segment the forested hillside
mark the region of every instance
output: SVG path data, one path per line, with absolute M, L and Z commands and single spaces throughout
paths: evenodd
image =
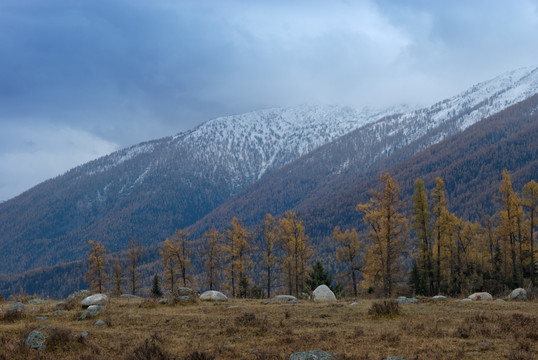
M 415 178 L 422 177 L 428 186 L 432 185 L 436 176 L 440 176 L 446 180 L 451 205 L 457 213 L 474 218 L 493 213 L 493 194 L 499 181 L 502 170 L 506 169 L 513 173 L 516 186 L 538 177 L 538 146 L 536 140 L 538 96 L 533 97 L 475 124 L 464 131 L 428 148 L 427 144 L 443 134 L 456 132 L 454 123 L 460 120 L 456 117 L 404 146 L 401 142 L 386 156 L 377 161 L 371 160 L 379 152 L 370 139 L 376 135 L 359 129 L 303 157 L 255 183 L 196 223 L 190 230 L 198 234 L 212 226 L 223 227 L 229 220 L 229 214 L 234 214 L 250 226 L 260 222 L 267 213 L 278 214 L 290 209 L 300 213 L 313 236 L 322 238 L 330 235 L 334 226 L 351 227 L 357 226 L 356 204 L 366 199 L 369 191 L 377 181 L 377 174 L 388 171 L 401 183 L 404 196 L 410 198 Z M 374 128 L 378 123 L 368 126 Z
M 349 108 L 334 106 L 321 107 L 303 106 L 294 108 L 271 109 L 211 120 L 192 130 L 175 136 L 140 144 L 114 153 L 73 169 L 61 176 L 47 181 L 0 205 L 0 273 L 14 274 L 30 269 L 84 258 L 88 240 L 99 239 L 112 251 L 125 251 L 133 235 L 146 246 L 160 242 L 177 228 L 185 227 L 192 224 L 250 183 L 306 153 L 362 125 L 399 109 L 359 112 Z

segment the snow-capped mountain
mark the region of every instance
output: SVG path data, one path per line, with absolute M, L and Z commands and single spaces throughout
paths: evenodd
M 83 258 L 87 250 L 87 240 L 98 239 L 111 251 L 126 249 L 132 235 L 144 245 L 160 243 L 177 228 L 184 228 L 194 223 L 249 185 L 259 183 L 272 174 L 302 157 L 311 159 L 302 165 L 304 170 L 315 167 L 325 167 L 323 174 L 330 176 L 369 167 L 401 148 L 415 142 L 419 144 L 413 152 L 425 148 L 485 117 L 538 92 L 538 69 L 531 68 L 518 70 L 477 85 L 459 95 L 424 109 L 395 108 L 357 111 L 349 108 L 333 106 L 304 106 L 293 108 L 261 110 L 246 114 L 213 119 L 188 132 L 134 146 L 78 167 L 57 178 L 47 181 L 0 205 L 0 273 L 17 273 L 29 269 Z M 267 198 L 258 200 L 268 201 L 283 194 L 266 193 Z M 327 147 L 335 150 L 320 155 Z M 233 206 L 229 208 L 231 217 L 236 210 Z M 296 186 L 307 186 L 298 180 Z M 318 156 L 327 156 L 322 162 Z
M 225 226 L 228 220 L 224 214 L 232 212 L 242 219 L 246 224 L 255 224 L 261 221 L 266 213 L 278 214 L 290 209 L 295 209 L 303 212 L 313 208 L 351 186 L 356 185 L 356 181 L 351 180 L 373 171 L 383 171 L 391 166 L 403 161 L 450 136 L 461 132 L 470 126 L 517 103 L 538 93 L 538 68 L 525 68 L 504 74 L 492 80 L 478 84 L 461 94 L 435 104 L 430 107 L 386 116 L 374 122 L 368 123 L 307 154 L 298 160 L 260 180 L 210 213 L 190 228 L 193 232 L 200 233 L 212 226 Z
M 126 188 L 131 188 L 143 182 L 148 174 L 164 164 L 180 163 L 189 169 L 188 173 L 204 177 L 225 177 L 230 186 L 231 193 L 238 191 L 246 185 L 258 180 L 267 172 L 280 167 L 317 148 L 349 132 L 389 114 L 399 113 L 408 107 L 403 106 L 380 110 L 364 109 L 360 112 L 349 107 L 329 106 L 304 106 L 268 109 L 232 116 L 220 117 L 209 121 L 190 131 L 149 143 L 144 143 L 112 154 L 79 169 L 91 176 L 103 172 L 146 154 L 159 153 L 138 175 L 125 184 Z

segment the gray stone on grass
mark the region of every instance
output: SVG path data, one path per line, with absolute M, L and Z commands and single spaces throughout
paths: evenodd
M 408 298 L 404 296 L 401 296 L 396 299 L 397 302 L 403 304 L 418 303 L 418 299 L 414 298 Z
M 46 302 L 46 300 L 39 298 L 34 298 L 27 301 L 28 306 L 29 305 L 37 305 L 42 304 Z
M 478 292 L 469 296 L 468 299 L 475 301 L 492 301 L 493 299 L 492 295 L 486 292 Z
M 313 291 L 312 295 L 312 299 L 316 302 L 332 302 L 336 301 L 336 296 L 328 286 L 323 284 L 319 286 Z
M 207 291 L 200 295 L 200 300 L 207 301 L 226 301 L 229 299 L 224 294 L 218 291 L 210 290 L 211 291 Z
M 64 301 L 62 301 L 58 302 L 55 306 L 55 309 L 58 310 L 66 310 L 68 306 L 68 303 Z
M 7 312 L 9 313 L 18 312 L 23 312 L 25 309 L 25 305 L 20 302 L 16 302 L 18 303 L 13 304 L 7 308 Z
M 42 332 L 37 330 L 33 330 L 28 336 L 25 341 L 25 344 L 29 347 L 36 350 L 45 350 L 46 347 L 45 344 L 47 337 L 47 335 Z
M 186 296 L 193 296 L 197 295 L 196 291 L 193 290 L 193 289 L 185 287 L 179 287 L 174 291 L 174 295 L 177 297 Z
M 314 351 L 300 352 L 292 353 L 289 358 L 289 360 L 332 360 L 336 357 L 332 354 L 324 351 L 316 350 L 312 350 Z
M 91 305 L 80 315 L 79 320 L 83 320 L 88 319 L 95 317 L 101 313 L 104 308 L 103 306 L 97 305 Z
M 505 302 L 505 300 L 503 299 L 499 299 L 501 298 L 494 300 L 497 302 Z
M 104 321 L 101 319 L 97 320 L 94 324 L 94 326 L 99 327 L 105 325 L 105 321 Z
M 521 288 L 517 288 L 512 291 L 509 297 L 510 301 L 528 301 L 527 292 L 525 289 Z
M 89 296 L 93 294 L 88 290 L 79 290 L 70 294 L 67 298 L 68 301 L 80 298 L 84 298 Z
M 121 298 L 136 299 L 142 299 L 140 298 L 142 297 L 131 294 L 121 294 L 120 296 Z
M 95 294 L 84 298 L 81 302 L 81 306 L 84 308 L 94 305 L 103 306 L 107 304 L 108 298 L 105 294 Z
M 348 305 L 350 306 L 355 306 L 360 304 L 357 302 L 353 302 Z
M 436 295 L 435 297 L 434 295 L 432 299 L 435 300 L 447 300 L 447 297 L 442 295 Z
M 289 303 L 296 304 L 297 302 L 297 298 L 293 296 L 289 295 L 277 295 L 270 300 L 271 303 Z

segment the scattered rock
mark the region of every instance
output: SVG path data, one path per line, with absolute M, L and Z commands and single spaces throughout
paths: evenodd
M 509 296 L 510 301 L 528 301 L 527 293 L 525 289 L 521 288 L 517 288 L 511 292 L 510 297 Z
M 141 318 L 141 315 L 139 314 L 130 314 L 129 313 L 128 318 Z
M 335 295 L 330 289 L 327 285 L 320 285 L 313 291 L 312 295 L 312 299 L 316 302 L 332 302 L 336 301 L 336 299 Z
M 84 298 L 89 296 L 93 294 L 88 290 L 79 290 L 69 295 L 67 299 L 68 301 L 80 298 Z
M 486 292 L 478 292 L 469 296 L 468 299 L 475 301 L 492 301 L 493 299 L 492 295 Z
M 164 299 L 160 299 L 159 302 L 161 304 L 165 305 L 170 304 L 171 300 L 170 302 L 170 299 L 166 298 L 162 298 Z
M 25 305 L 20 302 L 18 302 L 12 305 L 7 308 L 7 312 L 10 313 L 18 312 L 20 313 L 24 311 L 25 309 Z
M 353 302 L 348 305 L 350 306 L 355 306 L 359 304 L 358 302 Z
M 68 306 L 68 303 L 64 301 L 62 301 L 58 302 L 55 306 L 55 309 L 58 310 L 66 310 Z
M 269 301 L 272 303 L 276 302 L 281 303 L 289 303 L 296 304 L 297 302 L 297 298 L 293 296 L 289 295 L 278 295 L 274 297 Z
M 140 298 L 142 297 L 131 294 L 121 294 L 120 296 L 121 298 L 136 299 L 142 299 Z
M 84 331 L 82 332 L 73 336 L 76 338 L 84 338 L 88 337 L 89 333 L 88 335 L 88 332 Z
M 107 304 L 108 299 L 106 295 L 104 294 L 96 294 L 89 296 L 82 300 L 81 305 L 84 308 L 86 308 L 93 305 L 103 306 Z
M 174 291 L 174 295 L 177 297 L 186 296 L 192 296 L 197 295 L 196 291 L 193 290 L 193 289 L 185 287 L 179 287 Z
M 478 346 L 482 348 L 487 348 L 491 346 L 493 344 L 492 341 L 485 339 L 487 340 L 483 340 L 477 343 Z
M 45 321 L 43 320 L 48 320 L 49 317 L 47 316 L 35 316 L 36 320 Z
M 64 310 L 56 310 L 54 313 L 55 316 L 61 316 L 65 314 L 67 312 Z
M 94 326 L 99 327 L 105 325 L 105 321 L 104 321 L 101 319 L 97 320 L 94 324 Z
M 205 292 L 200 296 L 200 300 L 207 301 L 226 301 L 229 299 L 224 294 L 218 291 L 211 290 Z
M 27 301 L 28 306 L 29 305 L 37 305 L 42 304 L 46 302 L 46 300 L 39 298 L 34 298 Z
M 47 335 L 37 330 L 33 330 L 28 336 L 25 341 L 25 344 L 29 347 L 36 350 L 45 350 L 45 344 L 47 337 Z
M 473 300 L 469 298 L 467 298 L 458 300 L 460 302 L 472 302 Z
M 447 300 L 447 297 L 442 295 L 436 295 L 438 296 L 433 296 L 433 299 L 436 300 Z
M 191 296 L 183 295 L 185 296 L 179 296 L 174 299 L 177 302 L 186 302 L 191 301 Z
M 238 306 L 230 306 L 226 308 L 226 310 L 230 310 L 237 309 L 240 307 Z
M 289 360 L 331 360 L 335 359 L 335 356 L 330 353 L 324 351 L 314 350 L 313 351 L 292 353 L 289 358 Z
M 505 300 L 503 299 L 497 299 L 494 301 L 499 302 L 505 302 Z
M 99 315 L 104 308 L 103 306 L 97 305 L 90 305 L 80 316 L 78 320 L 83 320 L 95 317 L 95 316 Z
M 414 298 L 406 298 L 405 296 L 401 296 L 396 299 L 396 301 L 399 303 L 405 304 L 414 303 L 418 303 L 418 299 Z

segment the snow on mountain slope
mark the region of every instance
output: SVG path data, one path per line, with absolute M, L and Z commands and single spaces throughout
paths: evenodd
M 151 163 L 140 169 L 136 177 L 131 176 L 132 186 L 142 182 L 150 170 L 177 163 L 192 174 L 206 178 L 217 177 L 225 177 L 231 186 L 232 193 L 259 179 L 268 171 L 278 168 L 319 147 L 351 131 L 385 116 L 407 110 L 406 106 L 395 107 L 381 110 L 365 109 L 360 112 L 349 107 L 329 106 L 305 106 L 268 109 L 232 116 L 220 117 L 209 121 L 192 130 L 172 137 L 145 143 L 121 150 L 87 165 L 83 171 L 87 175 L 99 174 L 143 155 L 154 154 Z
M 415 110 L 395 116 L 389 116 L 375 123 L 369 124 L 370 128 L 377 128 L 377 138 L 400 135 L 404 140 L 398 147 L 406 145 L 416 140 L 433 129 L 440 128 L 430 142 L 423 144 L 422 149 L 439 142 L 447 136 L 463 130 L 477 122 L 525 99 L 530 97 L 538 92 L 538 67 L 528 67 L 505 73 L 491 80 L 477 84 L 461 94 L 437 103 L 428 108 Z M 394 146 L 389 146 L 377 155 L 381 156 L 394 151 Z M 389 131 L 382 131 L 385 129 L 392 129 Z
M 214 172 L 218 167 L 227 169 L 231 174 L 234 190 L 237 190 L 246 184 L 259 180 L 266 172 L 278 168 L 323 145 L 349 132 L 386 115 L 402 111 L 403 107 L 375 111 L 366 109 L 360 112 L 347 107 L 327 106 L 302 106 L 294 108 L 274 109 L 263 110 L 235 116 L 217 118 L 202 125 L 191 132 L 175 136 L 173 140 L 178 148 L 187 149 L 197 163 L 215 163 Z M 203 149 L 203 151 L 193 151 L 196 149 Z

